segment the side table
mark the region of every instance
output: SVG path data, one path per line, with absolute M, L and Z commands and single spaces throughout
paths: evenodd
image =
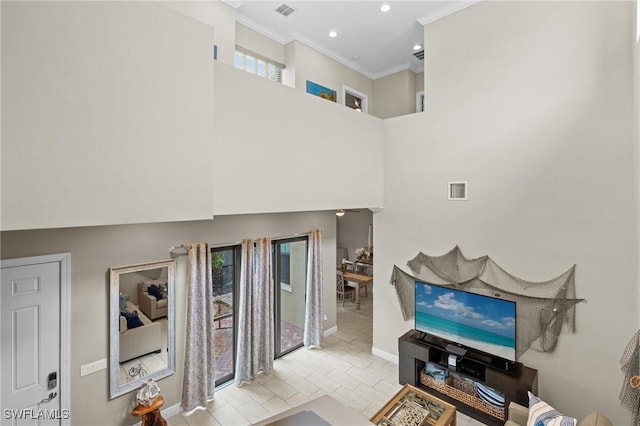
M 457 422 L 456 407 L 431 395 L 424 391 L 408 384 L 406 384 L 393 398 L 370 419 L 370 422 L 376 425 L 385 426 L 392 425 L 397 421 L 393 419 L 397 413 L 401 417 L 406 417 L 417 424 L 415 410 L 410 406 L 418 404 L 421 408 L 418 411 L 428 412 L 427 418 L 420 418 L 420 425 L 439 426 L 456 426 Z M 400 421 L 401 424 L 411 424 Z M 406 415 L 402 416 L 404 409 Z
M 162 417 L 160 413 L 160 409 L 164 403 L 163 398 L 160 394 L 150 406 L 146 406 L 139 404 L 132 410 L 132 415 L 142 417 L 141 422 L 141 426 L 166 426 L 167 424 L 166 420 Z

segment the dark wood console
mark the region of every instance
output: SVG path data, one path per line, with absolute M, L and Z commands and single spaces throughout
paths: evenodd
M 409 384 L 424 389 L 435 396 L 455 405 L 459 411 L 488 425 L 503 425 L 505 420 L 494 414 L 488 414 L 487 410 L 480 409 L 471 396 L 446 385 L 440 386 L 429 386 L 421 381 L 421 373 L 429 362 L 436 364 L 460 377 L 472 379 L 505 394 L 505 408 L 512 401 L 528 407 L 528 397 L 527 390 L 537 394 L 537 370 L 518 364 L 514 371 L 513 365 L 507 368 L 499 368 L 495 360 L 482 353 L 477 353 L 471 350 L 463 355 L 456 354 L 457 359 L 456 368 L 450 367 L 448 363 L 449 354 L 443 345 L 438 345 L 424 338 L 424 333 L 412 330 L 399 337 L 399 381 L 400 385 Z

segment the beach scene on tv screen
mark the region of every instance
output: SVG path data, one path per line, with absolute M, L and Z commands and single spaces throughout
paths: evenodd
M 453 342 L 510 360 L 515 361 L 516 334 L 515 303 L 503 300 L 438 286 L 420 283 L 416 283 L 416 329 L 438 336 Z

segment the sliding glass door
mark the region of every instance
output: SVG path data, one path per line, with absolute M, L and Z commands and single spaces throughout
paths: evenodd
M 240 251 L 238 246 L 211 248 L 212 277 L 214 304 L 215 348 L 216 374 L 216 386 L 234 379 L 235 363 L 236 332 L 235 309 L 236 282 L 239 275 Z
M 305 315 L 306 281 L 307 249 L 307 237 L 280 240 L 273 241 L 273 275 L 275 286 L 274 290 L 275 338 L 275 358 L 280 357 L 293 350 L 302 346 Z
M 274 286 L 274 313 L 275 357 L 277 358 L 302 346 L 305 314 L 307 252 L 307 237 L 272 241 L 272 274 Z M 212 277 L 214 301 L 215 349 L 216 371 L 216 386 L 234 379 L 236 352 L 236 303 L 240 272 L 240 246 L 211 248 Z

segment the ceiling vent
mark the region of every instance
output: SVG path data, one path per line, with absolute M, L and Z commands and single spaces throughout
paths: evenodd
M 448 200 L 467 200 L 467 182 L 448 182 Z
M 414 56 L 420 60 L 423 60 L 424 58 L 424 49 L 421 50 L 417 52 L 413 53 L 413 57 Z
M 283 4 L 277 8 L 276 11 L 278 13 L 286 17 L 288 16 L 296 10 L 294 9 L 289 6 L 285 4 Z

